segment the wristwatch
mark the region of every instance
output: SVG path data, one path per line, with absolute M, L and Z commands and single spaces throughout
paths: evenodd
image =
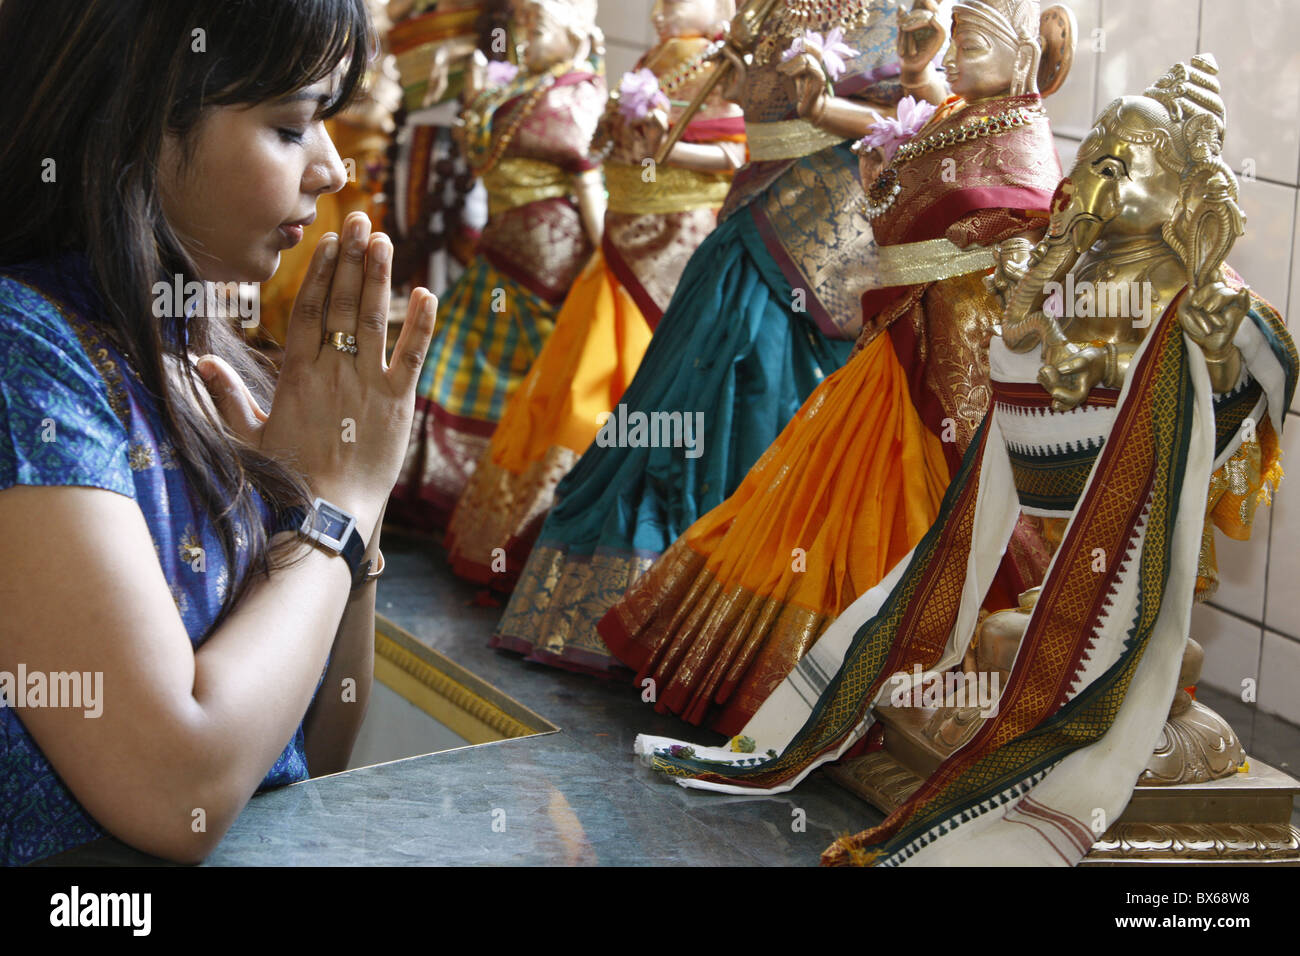
M 284 531 L 295 531 L 325 552 L 342 557 L 348 565 L 352 579 L 352 590 L 356 590 L 378 575 L 371 573 L 372 560 L 364 559 L 366 543 L 358 529 L 355 516 L 343 509 L 317 496 L 309 510 L 298 507 L 289 509 L 281 514 L 272 534 Z

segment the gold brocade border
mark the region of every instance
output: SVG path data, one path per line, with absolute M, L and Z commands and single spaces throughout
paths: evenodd
M 629 555 L 599 554 L 589 557 L 572 555 L 558 548 L 538 544 L 533 550 L 497 628 L 497 635 L 517 647 L 527 643 L 535 652 L 594 667 L 616 663 L 596 631 L 597 624 L 607 611 L 620 600 L 626 590 L 652 563 L 652 558 Z
M 648 182 L 643 178 L 645 171 L 642 167 L 608 161 L 604 166 L 609 212 L 630 215 L 656 215 L 690 211 L 701 208 L 718 208 L 725 200 L 732 179 L 729 174 L 701 172 L 665 164 L 654 168 L 654 178 Z
M 383 616 L 375 614 L 375 678 L 472 744 L 556 732 L 559 728 L 448 658 L 417 640 L 414 636 Z
M 654 677 L 661 707 L 696 725 L 709 719 L 712 728 L 730 736 L 738 732 L 858 593 L 848 593 L 843 605 L 818 611 L 789 599 L 802 577 L 815 571 L 790 571 L 767 594 L 747 587 L 730 577 L 722 580 L 708 567 L 717 561 L 729 566 L 735 556 L 696 551 L 684 534 L 627 591 L 612 613 L 622 634 L 609 640 L 621 659 L 638 669 L 638 678 Z M 816 560 L 811 567 L 828 567 Z
M 745 124 L 746 137 L 751 161 L 766 161 L 803 158 L 845 141 L 847 137 L 827 131 L 804 119 L 788 120 Z
M 572 188 L 569 178 L 560 167 L 551 162 L 523 157 L 506 157 L 481 178 L 489 196 L 489 216 L 494 217 L 512 209 L 535 202 L 568 196 Z
M 878 287 L 904 286 L 937 281 L 994 268 L 994 251 L 991 247 L 979 246 L 962 249 L 946 237 L 931 240 L 895 245 L 878 245 L 877 250 Z
M 491 568 L 496 548 L 508 551 L 512 541 L 535 531 L 553 503 L 555 487 L 576 462 L 580 455 L 567 448 L 553 444 L 540 459 L 533 461 L 523 473 L 515 473 L 492 462 L 492 447 L 483 454 L 448 524 L 448 540 L 452 542 L 450 558 Z

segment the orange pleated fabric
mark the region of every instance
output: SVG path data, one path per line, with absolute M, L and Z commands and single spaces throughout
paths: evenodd
M 617 657 L 657 681 L 657 708 L 699 724 L 714 704 L 724 705 L 713 726 L 725 733 L 736 733 L 834 618 L 908 554 L 934 522 L 950 478 L 941 441 L 923 425 L 910 399 L 907 379 L 887 334 L 879 336 L 820 385 L 730 498 L 697 520 L 601 622 L 600 633 Z
M 521 474 L 555 444 L 581 454 L 598 433 L 597 415 L 615 407 L 639 365 L 651 338 L 651 329 L 629 293 L 609 270 L 602 252 L 598 249 L 567 295 L 551 337 L 508 406 L 491 443 L 491 461 L 512 473 Z

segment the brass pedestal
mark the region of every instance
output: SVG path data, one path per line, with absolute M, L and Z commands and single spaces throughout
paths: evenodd
M 1139 785 L 1123 815 L 1100 837 L 1080 865 L 1151 865 L 1174 864 L 1221 865 L 1234 863 L 1300 865 L 1300 830 L 1291 824 L 1293 797 L 1300 792 L 1300 781 L 1259 761 L 1249 760 L 1248 770 L 1224 779 L 1169 785 Z M 921 731 L 936 711 L 930 708 L 877 707 L 875 716 L 885 727 L 885 749 L 829 767 L 827 772 L 840 784 L 887 814 L 906 800 L 949 754 Z

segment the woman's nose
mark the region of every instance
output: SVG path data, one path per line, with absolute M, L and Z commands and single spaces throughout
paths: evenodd
M 349 181 L 348 171 L 327 131 L 322 138 L 322 153 L 308 169 L 304 186 L 304 192 L 316 194 L 337 192 Z

